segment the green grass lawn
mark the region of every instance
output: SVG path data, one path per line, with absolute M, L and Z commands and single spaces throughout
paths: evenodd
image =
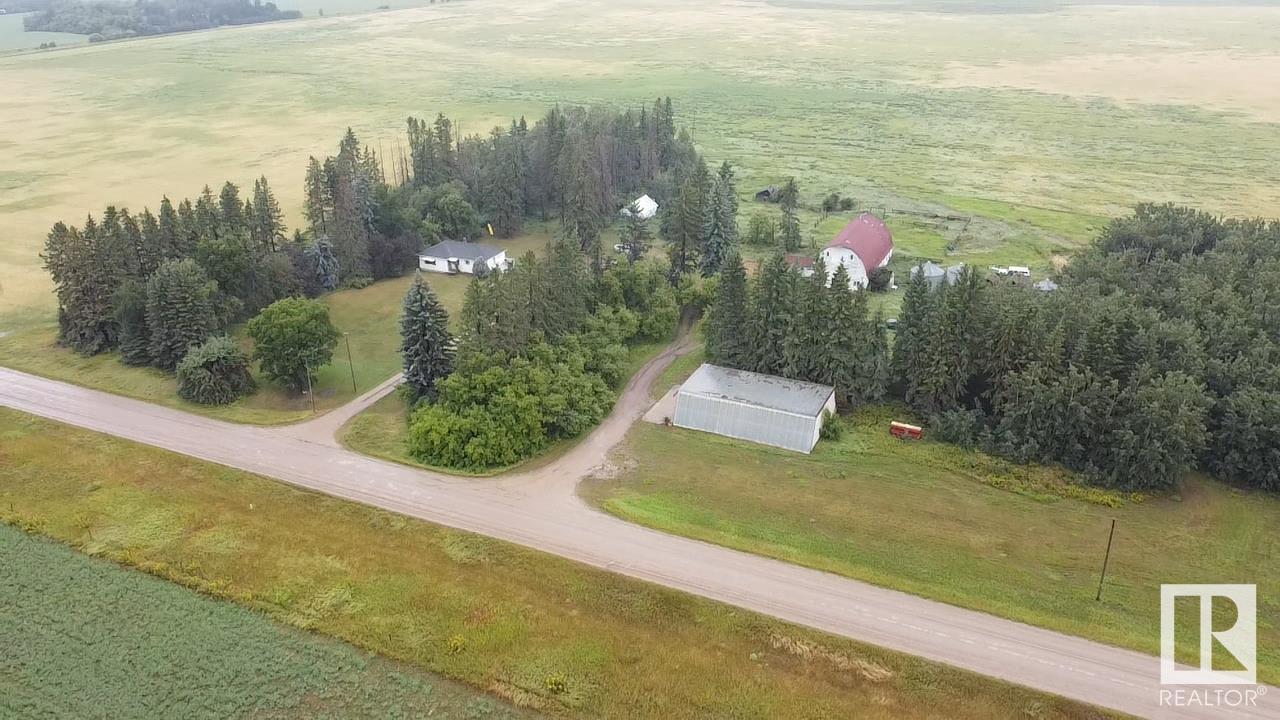
M 1274 683 L 1280 675 L 1280 555 L 1280 500 L 1273 496 L 1235 491 L 1209 479 L 1190 477 L 1180 497 L 1134 500 L 1071 484 L 1066 474 L 1048 468 L 1022 467 L 939 443 L 904 444 L 887 434 L 890 410 L 861 413 L 841 441 L 820 441 L 811 457 L 696 432 L 641 424 L 634 428 L 623 450 L 629 470 L 621 477 L 584 486 L 583 493 L 609 513 L 655 528 L 793 562 L 1053 629 L 1158 655 L 1160 583 L 1257 583 L 1260 615 L 1258 644 L 1261 676 Z M 1111 518 L 1117 519 L 1116 539 L 1102 602 L 1094 601 Z
M 46 323 L 0 336 L 0 365 L 109 392 L 232 421 L 259 424 L 287 423 L 305 419 L 312 415 L 310 398 L 261 379 L 259 391 L 229 406 L 203 406 L 178 398 L 174 376 L 155 369 L 125 366 L 115 352 L 86 358 L 56 344 L 56 325 Z M 318 412 L 338 407 L 401 371 L 399 323 L 403 298 L 414 276 L 409 276 L 379 282 L 359 290 L 343 290 L 321 297 L 329 309 L 332 323 L 344 334 L 334 351 L 332 362 L 319 370 L 314 387 Z M 470 276 L 429 274 L 427 279 L 446 309 L 452 314 L 459 312 Z M 517 259 L 529 250 L 540 251 L 551 236 L 549 227 L 538 225 L 520 238 L 495 242 L 508 249 L 508 256 Z M 242 328 L 235 328 L 234 335 L 244 341 Z M 351 363 L 346 352 L 349 341 Z
M 229 469 L 0 408 L 0 520 L 60 540 L 88 554 L 119 562 L 263 613 L 272 619 L 346 640 L 369 651 L 465 682 L 523 707 L 568 717 L 679 720 L 683 718 L 992 717 L 1095 718 L 1093 709 L 914 658 L 807 630 L 518 547 L 298 489 Z M 57 701 L 58 685 L 37 685 L 36 702 Z
M 0 585 L 0 645 L 9 649 L 0 660 L 0 717 L 88 717 L 276 718 L 427 717 L 495 720 L 533 716 L 469 687 L 367 654 L 342 642 L 273 622 L 258 612 L 207 597 L 164 580 L 77 553 L 67 547 L 0 523 L 0 556 L 6 557 L 4 580 Z

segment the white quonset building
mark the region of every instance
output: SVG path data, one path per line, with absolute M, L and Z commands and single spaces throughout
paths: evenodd
M 704 364 L 683 384 L 677 394 L 674 425 L 801 452 L 809 453 L 817 442 L 827 412 L 836 413 L 834 390 L 831 386 L 792 380 L 774 376 Z

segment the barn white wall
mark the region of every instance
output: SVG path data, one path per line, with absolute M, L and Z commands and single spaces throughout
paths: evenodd
M 820 429 L 820 419 L 724 399 L 682 392 L 677 394 L 674 424 L 680 427 L 704 431 L 805 453 L 809 453 L 816 443 Z
M 821 257 L 825 265 L 829 279 L 833 276 L 839 266 L 843 265 L 846 269 L 850 279 L 850 289 L 865 288 L 868 283 L 868 273 L 861 260 L 852 250 L 842 247 L 828 247 L 822 251 Z

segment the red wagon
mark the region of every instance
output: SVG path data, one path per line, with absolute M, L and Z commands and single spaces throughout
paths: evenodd
M 890 424 L 890 434 L 900 439 L 908 439 L 917 440 L 922 438 L 923 430 L 921 427 L 895 421 Z

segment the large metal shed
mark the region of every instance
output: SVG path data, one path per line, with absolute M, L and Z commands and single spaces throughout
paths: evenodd
M 674 425 L 806 453 L 810 453 L 818 439 L 826 412 L 835 413 L 834 388 L 828 386 L 707 364 L 703 364 L 682 386 L 676 397 Z

